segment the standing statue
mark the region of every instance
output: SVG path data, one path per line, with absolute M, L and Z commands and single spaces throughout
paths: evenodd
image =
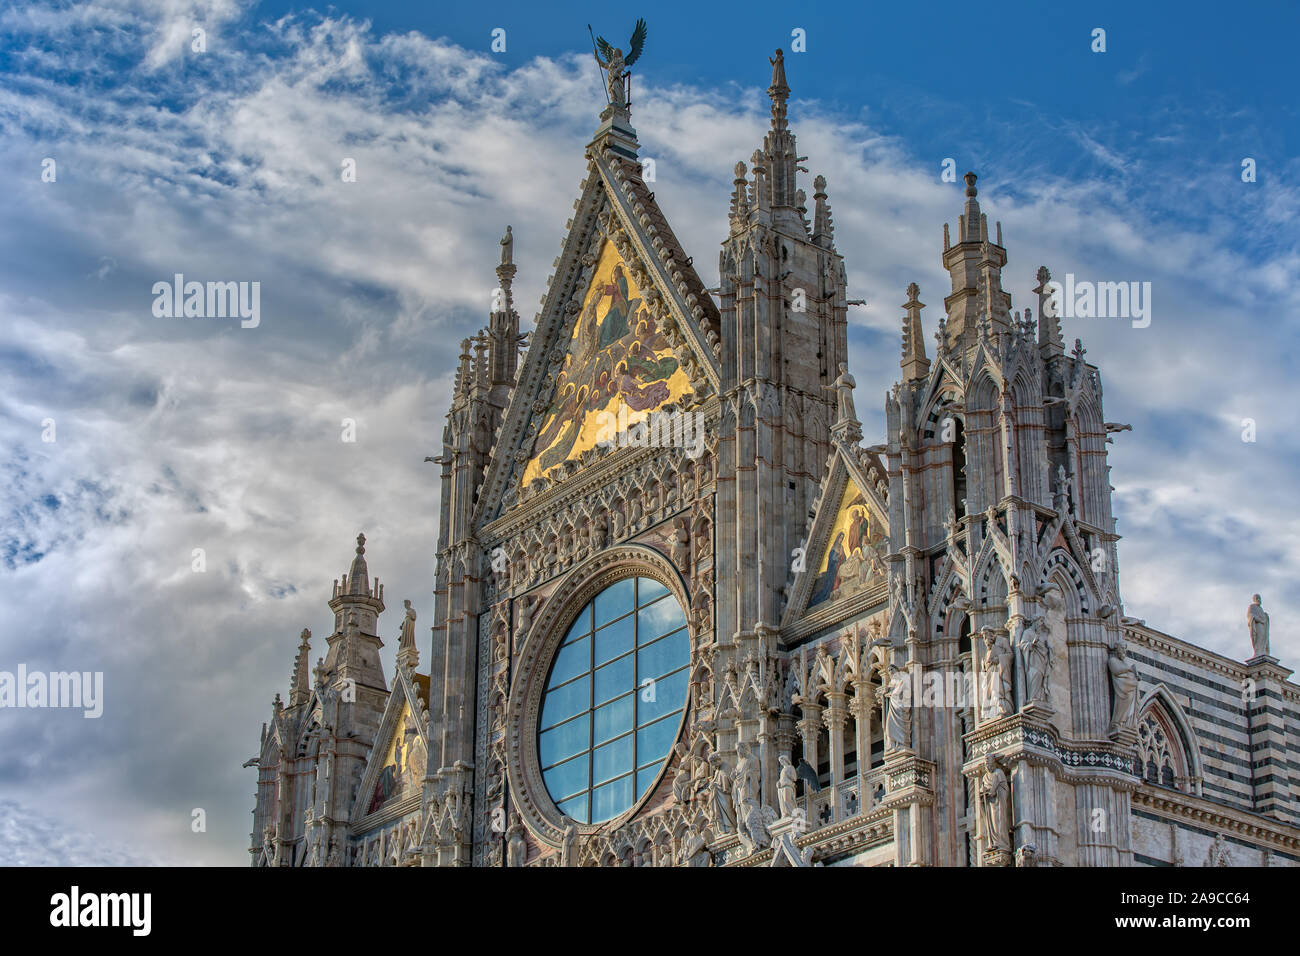
M 1011 850 L 1010 830 L 1011 826 L 1010 786 L 1006 774 L 992 754 L 985 756 L 984 769 L 979 781 L 979 808 L 982 827 L 988 850 L 1009 854 Z
M 506 233 L 500 241 L 502 247 L 501 256 L 501 265 L 513 265 L 513 238 L 511 225 L 507 225 Z
M 722 764 L 722 757 L 715 752 L 709 758 L 709 764 L 713 770 L 711 785 L 711 815 L 715 833 L 729 833 L 735 829 L 736 821 L 731 795 L 732 786 L 731 779 Z
M 404 600 L 405 616 L 402 623 L 399 638 L 399 647 L 403 644 L 414 644 L 414 626 L 416 618 L 416 613 L 409 599 Z
M 789 755 L 783 753 L 779 755 L 780 773 L 777 786 L 778 807 L 780 818 L 788 818 L 793 816 L 796 810 L 796 789 L 797 773 L 791 762 Z
M 1270 656 L 1269 635 L 1269 616 L 1262 608 L 1260 594 L 1255 594 L 1247 611 L 1247 621 L 1254 657 Z
M 617 108 L 626 108 L 628 104 L 625 81 L 626 73 L 625 67 L 633 65 L 641 54 L 647 34 L 645 19 L 638 19 L 629 42 L 630 46 L 629 52 L 625 55 L 620 49 L 613 47 L 602 36 L 595 39 L 595 54 L 597 62 L 607 73 L 607 82 L 610 104 Z
M 760 781 L 760 769 L 758 759 L 753 753 L 752 745 L 747 742 L 740 742 L 737 749 L 739 755 L 733 777 L 734 781 L 733 798 L 737 814 L 737 821 L 740 822 L 741 806 L 749 800 L 757 804 Z
M 883 689 L 888 703 L 884 717 L 884 737 L 886 750 L 907 750 L 910 746 L 910 686 L 904 671 L 896 664 L 890 662 L 888 671 L 889 679 L 887 687 Z
M 507 835 L 507 865 L 511 867 L 521 867 L 525 865 L 527 853 L 527 849 L 524 837 L 524 830 L 520 817 L 516 814 Z
M 832 384 L 822 386 L 824 390 L 834 390 L 837 395 L 837 424 L 845 422 L 857 422 L 852 394 L 856 384 L 855 380 L 847 370 L 847 363 L 842 362 L 838 364 L 839 374 Z
M 990 720 L 1010 714 L 1014 708 L 1012 689 L 1012 666 L 1013 654 L 1005 632 L 985 625 L 981 630 L 985 646 L 983 665 L 984 677 L 985 716 Z
M 569 867 L 577 865 L 576 841 L 577 835 L 576 822 L 566 817 L 560 852 L 560 866 Z
M 1033 617 L 1022 623 L 1018 636 L 1018 651 L 1024 671 L 1022 705 L 1033 703 L 1046 705 L 1049 701 L 1049 681 L 1051 648 L 1043 617 Z
M 1126 644 L 1121 636 L 1111 650 L 1108 664 L 1114 695 L 1114 703 L 1109 733 L 1132 727 L 1135 718 L 1138 692 L 1138 677 L 1135 663 L 1126 655 Z

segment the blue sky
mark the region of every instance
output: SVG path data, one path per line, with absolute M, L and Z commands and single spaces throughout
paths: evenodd
M 246 769 L 274 693 L 285 693 L 301 627 L 314 629 L 313 657 L 324 652 L 329 582 L 346 570 L 358 530 L 395 609 L 408 596 L 428 623 L 438 490 L 424 455 L 436 453 L 459 342 L 487 319 L 499 236 L 508 222 L 516 235 L 516 300 L 528 329 L 584 172 L 583 152 L 603 103 L 585 26 L 623 45 L 637 14 L 650 22 L 646 52 L 635 68 L 633 116 L 645 155 L 657 161 L 656 195 L 707 283 L 714 282 L 733 165 L 759 145 L 766 123 L 767 56 L 805 29 L 808 52 L 788 54 L 792 123 L 811 174 L 825 173 L 852 296 L 868 302 L 851 315 L 852 366 L 869 443 L 883 436 L 882 395 L 898 375 L 898 324 L 907 283 L 919 282 L 929 334 L 949 285 L 939 263 L 942 227 L 961 211 L 961 186 L 939 180 L 942 160 L 979 172 L 982 208 L 1003 226 L 1015 309 L 1030 303 L 1035 270 L 1153 283 L 1153 324 L 1142 330 L 1116 320 L 1066 320 L 1103 374 L 1107 420 L 1134 424 L 1110 446 L 1126 614 L 1239 659 L 1247 653 L 1244 607 L 1256 590 L 1273 616 L 1274 653 L 1293 666 L 1300 657 L 1300 521 L 1294 516 L 1300 443 L 1295 433 L 1300 186 L 1292 48 L 1300 18 L 1295 4 L 1090 4 L 1085 14 L 1038 4 L 1002 4 L 978 20 L 968 4 L 828 6 L 664 4 L 611 16 L 608 4 L 561 10 L 554 5 L 338 4 L 323 8 L 243 0 L 93 0 L 82 4 L 22 3 L 0 10 L 0 166 L 0 491 L 0 666 L 105 671 L 105 714 L 0 711 L 0 858 L 244 863 L 254 779 Z M 174 275 L 262 282 L 262 326 L 153 317 L 151 286 Z M 390 667 L 400 615 L 391 611 L 380 621 Z M 358 421 L 358 442 L 339 442 L 341 419 Z M 358 182 L 339 182 L 344 157 L 357 159 Z M 207 30 L 207 51 L 189 50 L 193 26 Z M 1106 29 L 1106 53 L 1090 52 L 1093 28 Z M 1240 181 L 1244 157 L 1256 160 L 1258 182 Z M 506 53 L 489 51 L 495 27 L 506 29 Z M 207 811 L 208 832 L 191 831 L 193 808 Z M 1240 441 L 1244 417 L 1256 419 L 1257 441 Z M 44 158 L 57 161 L 57 182 L 40 181 Z M 40 440 L 45 418 L 57 422 L 57 441 Z M 208 570 L 192 572 L 193 549 L 203 548 Z

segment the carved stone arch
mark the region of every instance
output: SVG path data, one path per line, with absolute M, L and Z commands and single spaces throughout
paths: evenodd
M 988 547 L 972 575 L 977 607 L 1006 606 L 1009 589 L 1008 573 L 1003 565 L 1002 559 L 996 548 Z
M 1186 793 L 1202 795 L 1203 767 L 1197 735 L 1181 705 L 1164 684 L 1160 683 L 1146 693 L 1137 710 L 1139 715 L 1137 723 L 1139 756 L 1138 769 L 1146 782 L 1174 788 Z M 1158 733 L 1164 735 L 1164 751 L 1158 738 Z
M 549 666 L 575 614 L 604 589 L 625 578 L 637 576 L 650 577 L 666 587 L 685 612 L 691 649 L 691 668 L 700 662 L 695 650 L 700 639 L 690 613 L 691 595 L 683 578 L 664 555 L 645 545 L 627 544 L 606 549 L 584 560 L 568 571 L 534 614 L 532 629 L 520 648 L 507 708 L 506 736 L 509 785 L 513 803 L 529 830 L 541 841 L 557 849 L 563 844 L 565 819 L 555 806 L 542 779 L 537 746 L 537 729 Z M 670 771 L 671 760 L 665 760 L 658 776 L 632 806 L 614 818 L 595 824 L 574 823 L 578 837 L 615 834 L 640 812 Z M 691 713 L 689 695 L 674 740 L 680 739 Z
M 1084 576 L 1074 559 L 1062 549 L 1058 548 L 1050 553 L 1044 562 L 1038 585 L 1039 592 L 1047 585 L 1054 575 L 1058 575 L 1059 582 L 1062 574 L 1069 583 L 1069 587 L 1062 585 L 1067 607 L 1067 616 L 1087 616 L 1091 614 L 1089 589 Z
M 951 566 L 946 569 L 940 581 L 937 599 L 931 602 L 932 611 L 930 625 L 930 634 L 936 639 L 941 639 L 948 635 L 956 632 L 953 628 L 959 628 L 961 622 L 953 616 L 964 613 L 953 609 L 952 605 L 965 594 L 964 583 L 958 573 Z
M 944 402 L 949 401 L 961 402 L 963 393 L 954 382 L 946 382 L 936 389 L 924 407 L 918 419 L 924 422 L 922 429 L 922 437 L 928 440 L 940 435 L 942 430 L 940 424 L 943 418 L 951 415 L 965 426 L 965 415 L 963 410 L 957 409 L 944 411 Z
M 1073 464 L 1076 512 L 1083 521 L 1102 526 L 1106 517 L 1104 505 L 1109 479 L 1106 473 L 1105 462 L 1106 457 L 1105 430 L 1100 411 L 1092 398 L 1084 394 L 1076 403 L 1073 410 L 1074 449 L 1075 459 Z

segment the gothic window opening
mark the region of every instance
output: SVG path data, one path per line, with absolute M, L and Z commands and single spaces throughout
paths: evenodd
M 662 583 L 646 577 L 628 577 L 599 592 L 575 617 L 551 665 L 542 702 L 538 736 L 539 758 L 544 784 L 560 812 L 582 824 L 606 822 L 633 807 L 657 779 L 678 736 L 688 693 L 689 642 L 684 611 Z
M 1138 744 L 1139 764 L 1143 769 L 1143 778 L 1147 783 L 1187 792 L 1189 779 L 1188 766 L 1182 736 L 1162 707 L 1154 703 L 1143 716 L 1138 725 Z

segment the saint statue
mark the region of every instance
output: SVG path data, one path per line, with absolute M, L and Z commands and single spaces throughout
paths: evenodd
M 838 367 L 840 373 L 831 385 L 822 386 L 826 390 L 834 390 L 837 394 L 838 405 L 837 412 L 837 424 L 844 422 L 857 422 L 852 395 L 856 383 L 853 377 L 847 370 L 847 363 L 841 362 Z
M 1114 695 L 1114 704 L 1109 732 L 1113 733 L 1120 729 L 1130 728 L 1134 722 L 1138 690 L 1138 677 L 1135 663 L 1126 655 L 1126 644 L 1121 637 L 1110 651 L 1108 664 Z
M 1251 640 L 1254 657 L 1270 656 L 1269 637 L 1269 616 L 1262 608 L 1260 594 L 1255 594 L 1247 611 L 1247 622 Z
M 794 815 L 796 808 L 796 798 L 795 794 L 797 774 L 788 754 L 783 753 L 779 755 L 780 773 L 777 787 L 778 807 L 781 818 L 788 818 Z
M 1010 813 L 1010 786 L 1006 774 L 998 764 L 993 755 L 986 755 L 984 769 L 979 782 L 979 810 L 983 833 L 989 850 L 1005 853 L 1011 852 L 1010 833 L 1011 826 Z

